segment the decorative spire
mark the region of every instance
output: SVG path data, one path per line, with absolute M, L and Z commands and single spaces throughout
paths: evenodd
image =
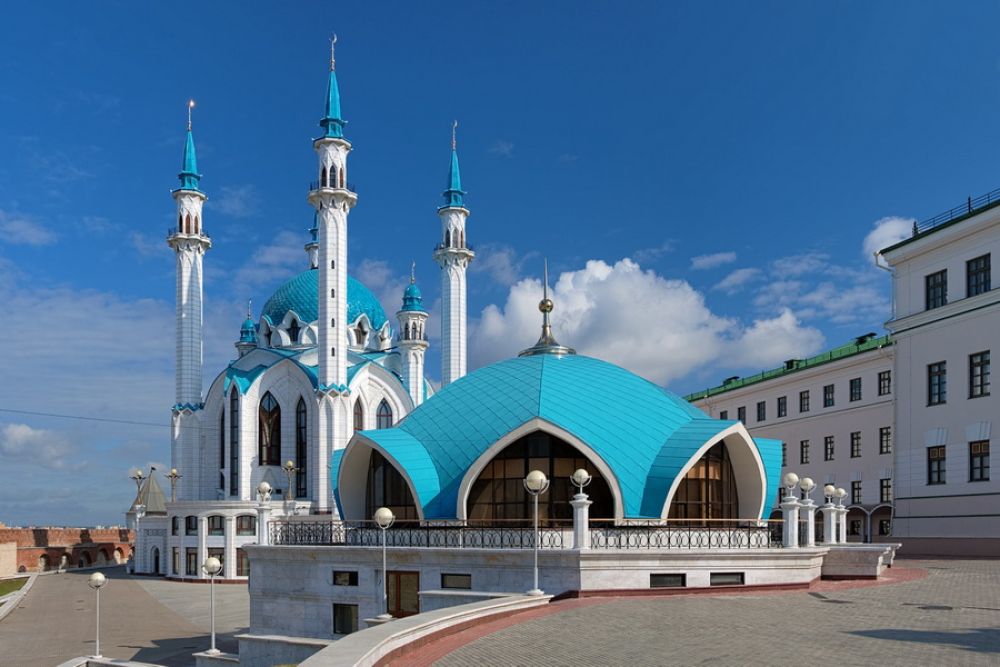
M 520 352 L 518 356 L 530 356 L 542 354 L 550 354 L 561 355 L 576 354 L 575 350 L 561 345 L 555 340 L 552 334 L 550 320 L 550 314 L 554 307 L 554 302 L 548 297 L 548 282 L 547 259 L 544 260 L 543 297 L 538 306 L 539 310 L 543 315 L 542 333 L 535 345 Z
M 448 181 L 448 189 L 443 193 L 445 200 L 445 205 L 441 209 L 457 207 L 460 208 L 465 208 L 463 196 L 466 192 L 462 190 L 459 163 L 457 153 L 457 141 L 456 132 L 458 124 L 457 120 L 453 121 L 451 146 L 452 150 Z
M 198 173 L 196 153 L 192 130 L 192 110 L 194 106 L 194 100 L 189 100 L 188 105 L 188 116 L 186 142 L 182 162 L 182 171 L 178 174 L 181 184 L 180 190 L 190 190 L 199 191 L 199 185 L 201 174 Z
M 415 260 L 411 262 L 411 267 L 410 284 L 415 284 Z
M 320 125 L 325 130 L 323 138 L 343 138 L 343 128 L 346 122 L 341 116 L 340 95 L 335 69 L 334 47 L 338 37 L 334 34 L 331 39 L 330 50 L 330 68 L 324 118 L 320 121 Z
M 248 298 L 247 311 L 247 319 L 252 319 L 252 298 Z
M 421 292 L 416 284 L 415 277 L 415 261 L 411 263 L 411 269 L 410 282 L 404 291 L 403 300 L 401 311 L 415 311 L 424 312 L 422 304 L 422 296 Z

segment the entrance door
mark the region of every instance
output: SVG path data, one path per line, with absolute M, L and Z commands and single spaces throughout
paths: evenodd
M 160 569 L 159 560 L 159 549 L 155 546 L 152 551 L 152 557 L 153 565 L 151 573 L 155 574 L 159 574 Z
M 419 573 L 406 571 L 387 571 L 387 580 L 388 611 L 394 618 L 401 618 L 419 613 Z

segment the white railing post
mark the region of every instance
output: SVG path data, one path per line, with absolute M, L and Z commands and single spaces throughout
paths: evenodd
M 589 527 L 589 508 L 592 503 L 587 494 L 581 492 L 575 495 L 570 503 L 573 508 L 573 549 L 590 549 L 591 545 Z

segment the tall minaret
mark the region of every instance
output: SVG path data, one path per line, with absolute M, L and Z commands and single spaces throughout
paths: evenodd
M 442 242 L 436 246 L 433 257 L 442 270 L 442 387 L 466 375 L 467 359 L 467 294 L 466 271 L 475 254 L 466 244 L 465 227 L 469 211 L 464 204 L 457 152 L 456 137 L 457 120 L 452 129 L 452 149 L 448 183 L 448 189 L 444 191 L 445 205 L 437 210 L 442 223 Z
M 311 481 L 317 510 L 325 511 L 331 506 L 328 462 L 332 449 L 345 447 L 348 435 L 347 420 L 349 403 L 347 397 L 347 226 L 349 210 L 356 204 L 357 195 L 349 189 L 347 179 L 347 157 L 352 145 L 343 137 L 344 121 L 341 114 L 339 89 L 335 69 L 335 35 L 331 41 L 329 76 L 324 118 L 319 123 L 325 132 L 313 142 L 318 158 L 318 182 L 313 184 L 307 199 L 317 211 L 318 275 L 318 393 L 319 402 L 318 443 Z
M 177 208 L 177 227 L 171 231 L 167 241 L 176 254 L 176 388 L 173 412 L 173 425 L 172 467 L 177 468 L 185 481 L 181 489 L 181 499 L 192 499 L 191 491 L 197 487 L 198 477 L 197 452 L 198 417 L 196 413 L 202 408 L 203 285 L 202 256 L 211 246 L 211 241 L 202 228 L 202 206 L 207 197 L 199 188 L 200 180 L 192 131 L 191 112 L 194 105 L 193 99 L 188 105 L 187 135 L 180 175 L 180 187 L 172 192 Z
M 396 314 L 399 325 L 399 337 L 398 344 L 401 356 L 401 372 L 404 383 L 415 407 L 420 405 L 424 398 L 424 358 L 428 345 L 425 329 L 428 313 L 423 309 L 421 293 L 415 282 L 415 266 L 411 266 L 410 282 L 404 292 L 401 310 Z

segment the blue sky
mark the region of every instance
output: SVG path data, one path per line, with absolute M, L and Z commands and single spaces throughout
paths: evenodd
M 338 32 L 337 62 L 358 203 L 350 218 L 351 268 L 394 313 L 412 259 L 428 304 L 436 311 L 439 275 L 429 256 L 440 230 L 435 211 L 445 182 L 451 119 L 459 119 L 459 147 L 470 215 L 468 238 L 479 254 L 469 274 L 472 366 L 487 363 L 535 342 L 541 257 L 549 257 L 556 299 L 555 326 L 560 342 L 624 365 L 682 394 L 833 346 L 880 327 L 889 314 L 888 278 L 864 252 L 894 238 L 911 223 L 1000 185 L 995 146 L 1000 145 L 1000 49 L 993 30 L 1000 8 L 992 3 L 400 3 L 302 3 L 168 5 L 31 3 L 7 8 L 0 35 L 0 285 L 6 297 L 8 353 L 0 405 L 11 410 L 139 422 L 124 424 L 0 412 L 0 467 L 6 499 L 0 520 L 12 524 L 114 524 L 131 498 L 128 467 L 169 461 L 168 410 L 172 403 L 173 258 L 163 239 L 175 213 L 169 193 L 179 171 L 187 98 L 197 99 L 194 126 L 208 203 L 203 223 L 216 244 L 206 258 L 206 376 L 215 375 L 230 357 L 247 297 L 259 307 L 278 284 L 307 265 L 302 247 L 312 217 L 304 196 L 316 168 L 310 140 L 319 132 L 329 35 Z M 427 372 L 438 378 L 439 362 L 433 338 Z

